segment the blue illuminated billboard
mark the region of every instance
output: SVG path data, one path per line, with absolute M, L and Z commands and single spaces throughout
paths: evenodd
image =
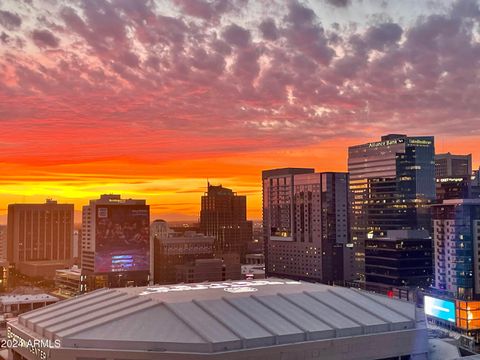
M 435 298 L 428 296 L 424 296 L 424 304 L 425 314 L 431 316 L 444 320 L 455 323 L 455 302 Z
M 96 237 L 95 272 L 100 273 L 131 271 L 148 271 L 150 267 L 149 262 L 149 249 L 150 245 L 149 238 L 149 209 L 148 205 L 99 205 L 96 210 L 96 222 L 95 235 Z

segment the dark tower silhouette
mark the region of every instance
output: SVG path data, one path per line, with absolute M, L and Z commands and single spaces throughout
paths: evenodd
M 220 186 L 213 186 L 208 183 L 207 192 L 203 195 L 201 200 L 200 229 L 206 235 L 215 237 L 214 249 L 216 257 L 221 257 L 227 254 L 239 254 L 241 261 L 244 261 L 248 241 L 252 241 L 252 223 L 246 219 L 246 196 L 238 195 L 230 189 Z

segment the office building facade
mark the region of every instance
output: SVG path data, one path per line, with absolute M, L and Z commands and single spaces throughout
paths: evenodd
M 263 171 L 263 221 L 265 252 L 265 263 L 266 275 L 318 281 L 328 283 L 352 279 L 353 251 L 349 243 L 348 193 L 348 173 L 314 173 L 314 169 L 287 168 Z
M 435 156 L 435 175 L 437 178 L 471 176 L 472 174 L 472 154 L 464 155 L 457 155 L 449 153 L 437 154 Z
M 145 200 L 127 199 L 122 199 L 120 195 L 101 195 L 100 199 L 91 200 L 89 204 L 83 207 L 82 218 L 82 281 L 82 291 L 89 291 L 101 287 L 119 287 L 131 285 L 147 285 L 150 272 L 150 262 L 149 207 Z
M 9 262 L 17 267 L 23 263 L 45 261 L 55 261 L 68 263 L 72 259 L 73 251 L 72 247 L 73 239 L 74 213 L 74 204 L 59 204 L 55 201 L 51 200 L 47 200 L 45 204 L 10 204 L 8 207 L 7 240 L 7 258 Z
M 429 206 L 435 199 L 434 138 L 429 136 L 417 137 L 409 137 L 405 135 L 391 134 L 382 137 L 380 141 L 349 147 L 348 168 L 350 176 L 351 216 L 352 241 L 355 247 L 356 276 L 362 282 L 373 282 L 365 272 L 365 267 L 369 260 L 365 256 L 365 243 L 368 236 L 381 237 L 385 236 L 387 230 L 431 230 L 431 220 Z
M 3 225 L 0 225 L 0 261 L 7 261 L 7 226 Z
M 480 290 L 479 248 L 480 238 L 480 199 L 452 199 L 433 206 L 434 246 L 435 271 L 434 286 L 438 290 L 443 291 L 454 298 L 467 300 L 480 299 Z
M 392 289 L 400 289 L 406 287 L 415 287 L 426 288 L 431 285 L 432 275 L 432 238 L 427 230 L 388 230 L 382 235 L 369 234 L 365 243 L 365 254 L 367 261 L 365 267 L 365 271 L 371 283 L 383 285 L 388 291 Z
M 198 259 L 212 259 L 214 256 L 214 238 L 210 236 L 206 236 L 192 231 L 187 231 L 184 233 L 169 232 L 167 236 L 158 236 L 153 239 L 154 243 L 154 276 L 153 280 L 155 284 L 175 284 L 177 281 L 177 267 L 193 262 Z
M 221 186 L 213 186 L 209 184 L 207 191 L 201 199 L 200 226 L 200 231 L 207 236 L 213 236 L 215 239 L 214 249 L 215 257 L 221 257 L 225 254 L 234 253 L 239 254 L 243 262 L 244 261 L 248 243 L 252 242 L 253 234 L 252 222 L 247 221 L 247 214 L 246 207 L 247 201 L 246 196 L 238 195 L 230 189 Z
M 240 280 L 242 276 L 241 271 L 241 266 L 240 262 L 230 262 L 217 258 L 210 259 L 198 259 L 175 267 L 176 277 L 176 283 L 199 283 L 204 282 Z

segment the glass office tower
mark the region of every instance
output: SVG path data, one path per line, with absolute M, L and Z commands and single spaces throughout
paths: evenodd
M 349 147 L 348 168 L 350 175 L 350 181 L 352 240 L 355 250 L 356 275 L 361 282 L 382 284 L 381 277 L 383 271 L 386 279 L 392 273 L 405 274 L 395 267 L 404 266 L 394 260 L 396 256 L 393 249 L 390 265 L 383 269 L 370 264 L 368 256 L 365 256 L 365 243 L 367 239 L 381 238 L 386 236 L 389 230 L 430 230 L 431 226 L 430 221 L 429 206 L 435 199 L 435 183 L 434 138 L 430 136 L 412 137 L 399 134 L 383 135 L 380 141 Z M 411 285 L 416 281 L 407 278 L 395 279 L 395 283 Z
M 480 237 L 480 199 L 451 199 L 433 206 L 434 243 L 435 261 L 435 280 L 434 287 L 439 290 L 443 290 L 455 298 L 467 300 L 480 299 L 479 241 Z

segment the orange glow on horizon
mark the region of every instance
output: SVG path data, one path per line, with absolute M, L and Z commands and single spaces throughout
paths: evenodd
M 202 157 L 189 157 L 155 161 L 154 155 L 150 160 L 118 157 L 93 161 L 66 161 L 46 163 L 34 158 L 27 163 L 2 161 L 1 166 L 3 173 L 0 179 L 0 222 L 6 223 L 6 211 L 8 203 L 42 202 L 47 198 L 53 198 L 61 202 L 74 203 L 76 212 L 76 221 L 80 222 L 81 206 L 105 193 L 120 193 L 122 197 L 144 198 L 151 207 L 151 219 L 162 218 L 172 221 L 197 221 L 199 214 L 200 197 L 205 192 L 207 179 L 214 184 L 221 184 L 234 190 L 239 194 L 247 195 L 248 215 L 251 220 L 261 220 L 261 170 L 284 167 L 313 167 L 318 171 L 347 171 L 347 146 L 377 139 L 380 135 L 367 139 L 352 139 L 346 138 L 325 140 L 312 146 L 260 151 L 261 143 L 257 151 L 219 154 Z M 468 153 L 476 150 L 477 138 L 459 138 L 447 141 L 437 140 L 436 147 L 437 152 Z M 474 160 L 480 158 L 480 152 L 473 153 Z M 478 160 L 473 166 L 478 169 Z

